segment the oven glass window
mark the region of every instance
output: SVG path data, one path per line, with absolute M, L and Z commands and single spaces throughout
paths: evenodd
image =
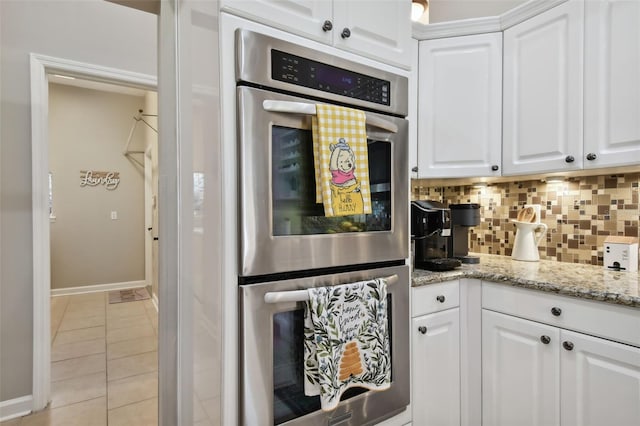
M 316 203 L 315 196 L 316 184 L 315 180 L 312 139 L 311 131 L 272 125 L 272 184 L 273 236 L 326 234 L 356 232 L 390 231 L 392 222 L 391 211 L 391 143 L 368 140 L 369 171 L 372 202 L 372 214 L 334 217 L 325 217 L 322 203 Z
M 296 310 L 277 313 L 273 315 L 273 377 L 274 425 L 278 425 L 313 412 L 320 410 L 320 396 L 307 397 L 304 393 L 304 308 Z M 345 400 L 367 392 L 364 388 L 357 387 L 346 390 L 340 399 Z M 387 298 L 388 329 L 391 334 L 392 328 L 392 295 L 388 293 Z M 393 337 L 390 333 L 389 339 L 393 357 Z

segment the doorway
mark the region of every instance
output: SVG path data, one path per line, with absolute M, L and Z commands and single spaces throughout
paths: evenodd
M 156 81 L 155 77 L 61 59 L 42 56 L 33 54 L 31 58 L 32 116 L 32 133 L 33 161 L 32 166 L 33 188 L 34 309 L 34 329 L 33 410 L 37 411 L 45 408 L 51 397 L 51 309 L 50 305 L 51 287 L 51 264 L 49 192 L 49 137 L 48 120 L 49 76 L 54 74 L 73 77 L 93 82 L 107 83 L 145 90 L 156 91 Z M 144 151 L 140 159 L 144 169 Z M 139 230 L 144 234 L 146 229 Z M 94 293 L 99 288 L 93 288 Z

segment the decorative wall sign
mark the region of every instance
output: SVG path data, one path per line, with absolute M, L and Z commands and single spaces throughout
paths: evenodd
M 104 185 L 106 190 L 114 190 L 118 187 L 120 180 L 119 176 L 119 172 L 95 171 L 90 171 L 80 170 L 80 187 L 89 186 L 93 186 Z

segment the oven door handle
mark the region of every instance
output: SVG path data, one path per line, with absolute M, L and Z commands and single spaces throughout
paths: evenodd
M 265 111 L 287 113 L 310 115 L 316 115 L 316 108 L 315 104 L 287 101 L 263 100 L 263 108 Z M 366 124 L 370 126 L 385 130 L 391 133 L 397 133 L 398 129 L 398 126 L 391 122 L 371 115 L 365 112 L 366 120 Z
M 267 292 L 264 296 L 264 302 L 270 304 L 274 303 L 291 302 L 299 302 L 308 301 L 309 297 L 308 290 L 291 290 L 289 291 Z M 397 274 L 389 276 L 383 278 L 386 279 L 388 285 L 391 285 L 397 282 L 399 278 Z

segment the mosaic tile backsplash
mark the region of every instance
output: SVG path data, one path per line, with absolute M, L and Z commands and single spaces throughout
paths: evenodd
M 548 226 L 548 231 L 538 247 L 541 259 L 554 260 L 564 262 L 603 265 L 603 242 L 608 235 L 638 237 L 638 227 L 640 219 L 639 200 L 640 173 L 577 177 L 558 183 L 546 183 L 539 180 L 517 181 L 491 184 L 483 188 L 468 186 L 447 186 L 437 187 L 429 186 L 429 180 L 412 180 L 412 200 L 435 200 L 446 204 L 467 203 L 480 203 L 481 224 L 469 230 L 469 250 L 473 252 L 511 256 L 515 234 L 515 226 L 511 221 L 516 219 L 518 211 L 525 205 L 534 204 L 541 205 L 541 221 Z

